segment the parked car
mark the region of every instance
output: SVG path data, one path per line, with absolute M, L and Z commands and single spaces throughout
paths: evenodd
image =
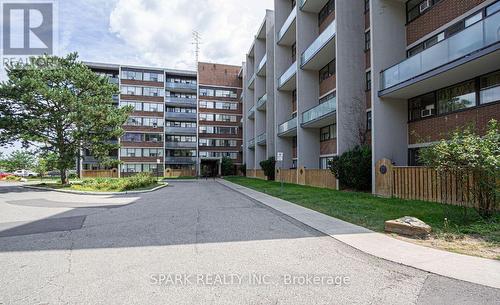
M 17 170 L 13 173 L 15 176 L 22 177 L 35 177 L 39 176 L 39 174 L 30 170 Z

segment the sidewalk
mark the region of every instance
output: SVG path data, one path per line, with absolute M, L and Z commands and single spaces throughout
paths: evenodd
M 496 288 L 500 288 L 500 262 L 493 260 L 453 253 L 425 247 L 402 241 L 320 213 L 289 202 L 218 178 L 218 182 L 267 206 L 293 218 L 317 230 L 368 254 L 384 259 L 432 273 L 474 283 Z

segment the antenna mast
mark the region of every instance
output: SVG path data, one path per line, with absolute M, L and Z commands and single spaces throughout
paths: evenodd
M 196 67 L 197 67 L 199 62 L 200 48 L 201 40 L 201 36 L 198 31 L 194 30 L 192 35 L 193 37 L 193 43 L 192 43 L 195 47 L 195 53 Z

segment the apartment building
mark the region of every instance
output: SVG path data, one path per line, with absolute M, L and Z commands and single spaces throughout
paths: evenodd
M 238 85 L 238 74 L 240 67 L 235 67 L 216 64 L 200 64 L 200 74 L 206 85 L 199 89 L 203 99 L 198 100 L 198 71 L 191 71 L 95 63 L 85 63 L 96 73 L 109 77 L 110 81 L 120 86 L 120 94 L 114 97 L 117 107 L 132 106 L 134 110 L 124 125 L 125 134 L 119 139 L 111 140 L 119 142 L 120 149 L 112 153 L 111 157 L 121 161 L 118 171 L 122 177 L 141 172 L 149 172 L 160 176 L 173 171 L 186 175 L 199 175 L 200 164 L 204 159 L 219 160 L 226 155 L 232 157 L 237 164 L 241 164 L 241 101 L 237 101 L 241 93 L 241 84 Z M 79 167 L 83 170 L 98 170 L 103 168 L 90 152 L 86 151 Z M 198 142 L 198 126 L 203 134 Z M 213 119 L 209 119 L 208 113 L 213 114 Z M 202 147 L 200 155 L 197 146 Z M 203 114 L 198 115 L 198 107 Z M 206 138 L 206 134 L 214 135 Z M 226 144 L 232 147 L 226 149 Z
M 220 174 L 222 158 L 226 157 L 232 159 L 234 165 L 236 170 L 241 167 L 243 158 L 242 153 L 242 140 L 243 136 L 242 123 L 242 81 L 240 71 L 242 66 L 236 66 L 199 62 L 198 67 L 199 93 L 198 114 L 198 149 L 199 153 L 198 172 L 202 175 L 207 175 Z
M 277 152 L 284 152 L 283 168 L 292 169 L 326 169 L 330 158 L 360 144 L 372 145 L 374 170 L 377 161 L 386 157 L 398 165 L 418 165 L 418 150 L 444 137 L 451 131 L 466 124 L 473 124 L 481 133 L 491 118 L 500 120 L 500 12 L 500 3 L 496 0 L 369 0 L 362 1 L 322 0 L 274 0 L 274 12 L 268 12 L 247 55 L 243 70 L 244 88 L 245 161 L 249 169 L 260 169 L 259 161 Z M 268 102 L 265 111 L 269 112 L 269 91 L 273 91 L 274 115 L 267 115 L 257 109 L 260 97 L 267 92 Z M 266 131 L 267 146 L 274 141 L 273 148 L 266 148 L 266 156 L 262 145 L 258 145 L 262 131 Z M 265 75 L 259 70 L 265 54 L 268 61 Z M 275 62 L 269 66 L 269 57 Z M 265 92 L 261 87 L 266 82 Z M 265 37 L 264 32 L 272 34 Z

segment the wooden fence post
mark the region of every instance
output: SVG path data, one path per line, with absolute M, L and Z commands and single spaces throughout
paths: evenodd
M 375 177 L 376 175 L 375 184 L 375 193 L 380 196 L 385 197 L 391 197 L 393 194 L 393 168 L 392 161 L 387 159 L 381 159 L 376 163 L 375 170 Z

